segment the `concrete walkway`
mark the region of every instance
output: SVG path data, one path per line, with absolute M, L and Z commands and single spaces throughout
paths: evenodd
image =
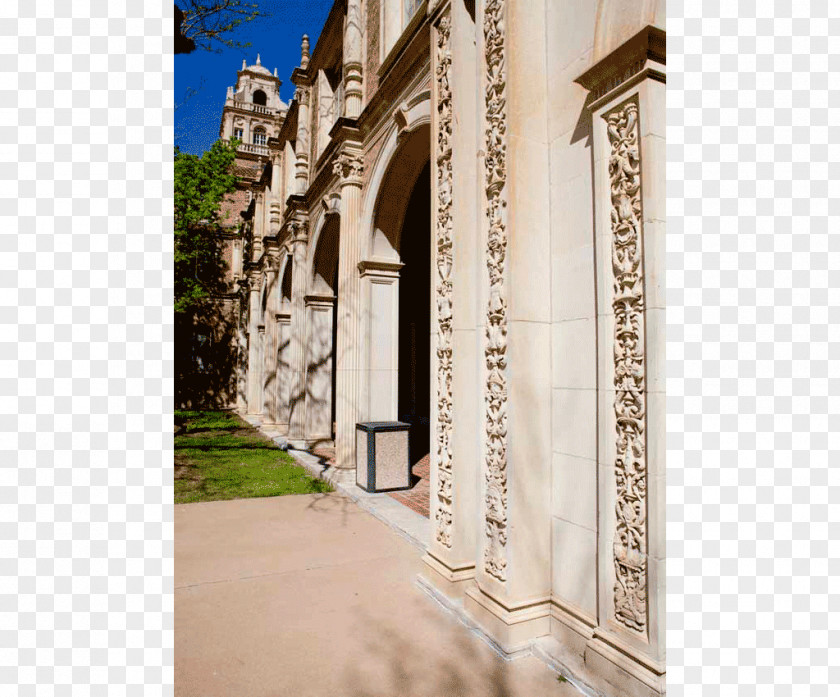
M 577 697 L 581 694 L 534 656 L 507 662 L 414 584 L 422 563 L 416 547 L 341 493 L 175 505 L 175 696 L 264 697 L 322 695 L 332 697 L 493 697 L 516 696 Z

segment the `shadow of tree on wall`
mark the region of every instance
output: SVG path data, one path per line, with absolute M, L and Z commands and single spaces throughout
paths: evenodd
M 236 407 L 237 395 L 237 365 L 241 360 L 238 336 L 239 296 L 232 295 L 210 298 L 202 303 L 192 315 L 175 314 L 175 406 L 179 409 L 228 409 Z

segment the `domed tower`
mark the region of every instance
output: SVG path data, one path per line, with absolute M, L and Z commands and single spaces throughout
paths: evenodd
M 228 88 L 220 129 L 220 138 L 226 140 L 236 138 L 242 142 L 239 148 L 239 156 L 268 157 L 267 139 L 277 136 L 289 107 L 280 99 L 279 92 L 281 84 L 275 67 L 274 75 L 262 65 L 258 54 L 255 64 L 248 66 L 243 59 L 242 69 L 238 71 L 236 85 Z

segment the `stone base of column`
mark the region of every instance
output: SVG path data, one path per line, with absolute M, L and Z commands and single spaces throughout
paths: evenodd
M 588 642 L 593 636 L 596 621 L 575 608 L 564 603 L 556 598 L 552 598 L 550 609 L 551 620 L 550 625 L 550 633 L 564 648 L 565 652 L 579 658 L 581 662 Z
M 591 679 L 592 686 L 603 691 L 629 697 L 660 697 L 665 694 L 666 688 L 665 666 L 652 660 L 597 627 L 592 638 L 587 644 L 584 655 L 584 659 L 587 669 L 587 677 Z
M 472 584 L 465 590 L 464 601 L 464 609 L 468 617 L 474 621 L 497 645 L 509 657 L 528 654 L 533 639 L 549 634 L 550 624 L 549 597 L 535 599 L 512 607 L 508 607 L 486 593 L 476 584 Z
M 467 588 L 473 580 L 475 575 L 475 564 L 463 565 L 452 568 L 445 562 L 434 556 L 431 552 L 427 552 L 421 559 L 427 566 L 419 573 L 422 578 L 451 601 L 463 601 L 464 595 Z

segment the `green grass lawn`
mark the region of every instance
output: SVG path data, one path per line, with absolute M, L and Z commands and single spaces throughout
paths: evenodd
M 313 478 L 286 453 L 235 414 L 215 411 L 175 411 L 175 423 L 178 428 L 174 439 L 175 455 L 175 469 L 174 494 L 175 503 L 182 503 L 297 494 L 321 493 L 333 490 L 327 482 Z

